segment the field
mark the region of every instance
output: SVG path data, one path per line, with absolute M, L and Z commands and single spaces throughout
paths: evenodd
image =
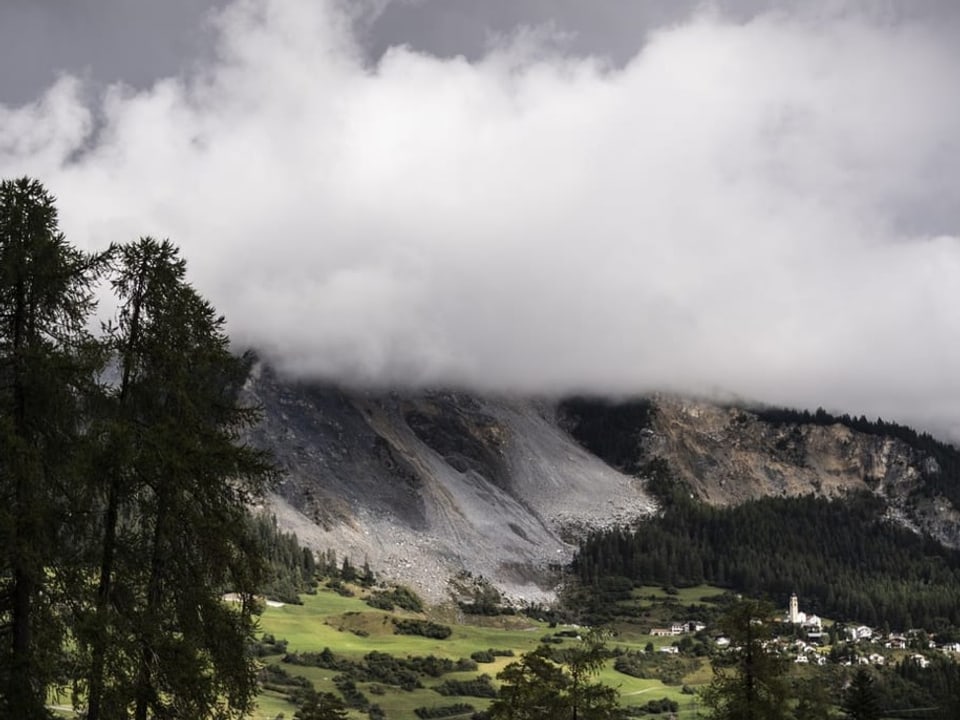
M 408 691 L 375 682 L 356 682 L 357 689 L 382 709 L 388 719 L 415 718 L 415 708 L 466 703 L 479 710 L 489 705 L 489 699 L 461 696 L 442 696 L 432 689 L 447 679 L 467 680 L 485 674 L 494 679 L 497 673 L 518 656 L 537 647 L 545 636 L 555 636 L 559 645 L 580 642 L 574 637 L 559 637 L 554 634 L 576 634 L 578 627 L 556 626 L 518 616 L 477 617 L 461 615 L 456 623 L 446 622 L 453 632 L 444 640 L 395 633 L 394 618 L 424 618 L 444 622 L 443 618 L 396 610 L 389 612 L 372 609 L 359 597 L 345 597 L 325 587 L 314 595 L 303 595 L 304 605 L 268 606 L 261 619 L 262 633 L 287 641 L 288 653 L 320 652 L 329 647 L 336 657 L 357 662 L 373 651 L 400 658 L 432 656 L 455 661 L 487 648 L 513 651 L 514 657 L 497 657 L 493 663 L 480 663 L 475 671 L 449 673 L 437 678 L 421 675 L 422 687 Z M 696 717 L 696 696 L 689 691 L 710 680 L 710 668 L 705 659 L 688 662 L 691 666 L 676 684 L 666 685 L 658 679 L 641 679 L 616 671 L 610 659 L 598 679 L 620 691 L 622 705 L 639 705 L 666 697 L 680 704 L 680 719 Z M 702 602 L 702 598 L 718 592 L 714 587 L 688 588 L 673 596 L 656 587 L 636 589 L 628 603 L 655 620 L 665 611 Z M 652 637 L 632 623 L 618 623 L 608 647 L 641 653 L 651 641 L 657 650 L 677 638 Z M 307 678 L 318 691 L 338 692 L 333 683 L 336 670 L 282 663 L 280 653 L 263 658 L 264 664 L 282 666 L 287 672 Z M 291 719 L 296 709 L 281 693 L 266 691 L 261 695 L 255 719 L 273 720 L 281 714 Z M 351 718 L 367 718 L 366 712 L 351 709 Z

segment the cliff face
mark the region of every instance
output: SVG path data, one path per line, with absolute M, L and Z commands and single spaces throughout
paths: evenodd
M 646 449 L 650 454 L 667 459 L 675 473 L 709 503 L 723 505 L 767 495 L 795 496 L 812 493 L 833 497 L 852 490 L 910 491 L 920 477 L 918 465 L 922 460 L 910 447 L 897 440 L 856 433 L 839 424 L 827 426 L 786 424 L 778 426 L 763 422 L 750 412 L 674 397 L 658 397 Z
M 450 392 L 353 392 L 333 387 L 285 383 L 260 367 L 248 385 L 250 399 L 263 405 L 264 417 L 251 440 L 273 451 L 285 475 L 269 504 L 283 526 L 296 532 L 303 542 L 319 550 L 333 548 L 357 564 L 367 560 L 379 572 L 414 586 L 433 601 L 446 600 L 450 578 L 464 571 L 486 578 L 513 597 L 539 601 L 551 600 L 559 567 L 571 560 L 577 538 L 588 529 L 638 521 L 656 510 L 642 479 L 617 471 L 576 442 L 565 407 L 550 402 L 486 397 Z M 615 421 L 629 426 L 616 451 L 640 459 L 665 458 L 674 474 L 708 503 L 730 504 L 765 495 L 821 494 L 833 497 L 864 488 L 887 498 L 890 516 L 907 526 L 927 531 L 947 544 L 960 545 L 960 516 L 946 499 L 915 492 L 933 461 L 899 440 L 856 433 L 843 426 L 769 425 L 750 412 L 677 397 L 657 396 L 639 428 L 631 414 Z M 606 428 L 602 408 L 595 427 Z
M 838 498 L 851 491 L 870 491 L 886 499 L 889 517 L 912 529 L 925 531 L 949 546 L 960 547 L 960 515 L 946 498 L 921 492 L 925 475 L 939 472 L 936 461 L 898 439 L 856 432 L 841 424 L 825 425 L 791 423 L 775 424 L 764 422 L 751 412 L 678 397 L 658 396 L 643 443 L 646 454 L 665 459 L 674 473 L 690 487 L 695 494 L 711 504 L 728 505 L 767 495 L 792 496 L 812 494 Z

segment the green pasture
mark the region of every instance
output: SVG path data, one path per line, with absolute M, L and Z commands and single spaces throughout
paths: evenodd
M 703 584 L 689 587 L 678 588 L 673 592 L 668 592 L 661 586 L 642 586 L 634 588 L 631 594 L 636 601 L 644 601 L 651 606 L 657 603 L 672 602 L 681 605 L 693 605 L 698 604 L 711 605 L 715 604 L 714 597 L 724 593 L 723 589 L 710 585 Z
M 516 616 L 486 617 L 460 617 L 461 623 L 451 622 L 450 613 L 436 613 L 434 620 L 448 625 L 453 631 L 450 637 L 442 640 L 394 634 L 393 617 L 424 617 L 402 611 L 387 612 L 370 608 L 360 597 L 345 597 L 323 587 L 316 594 L 303 596 L 303 604 L 267 607 L 260 621 L 261 631 L 288 641 L 288 652 L 318 652 L 328 647 L 337 655 L 356 661 L 374 650 L 401 657 L 433 655 L 454 660 L 470 657 L 473 652 L 490 648 L 513 650 L 514 657 L 497 657 L 493 663 L 481 663 L 476 671 L 445 674 L 442 678 L 423 678 L 424 687 L 410 692 L 373 683 L 357 683 L 357 687 L 373 702 L 383 707 L 389 718 L 413 718 L 415 708 L 464 702 L 479 710 L 487 706 L 491 700 L 464 696 L 442 696 L 430 688 L 448 679 L 469 679 L 484 673 L 493 679 L 508 664 L 539 645 L 544 636 L 572 628 L 568 626 L 549 627 L 544 623 Z M 619 691 L 623 705 L 643 705 L 648 701 L 667 697 L 680 703 L 680 719 L 695 717 L 696 703 L 694 696 L 681 692 L 682 685 L 668 686 L 658 680 L 635 678 L 616 671 L 611 660 L 601 671 L 598 679 Z M 652 594 L 658 601 L 649 600 L 651 606 L 671 597 L 683 605 L 702 602 L 701 598 L 720 592 L 711 586 L 681 589 L 677 595 L 668 595 L 659 587 L 638 588 L 634 594 L 641 603 Z M 296 709 L 280 695 L 264 691 L 255 719 L 272 720 L 281 712 L 289 720 Z M 318 691 L 337 692 L 332 681 L 336 671 L 284 664 L 286 671 L 308 678 Z M 639 651 L 651 640 L 656 647 L 669 644 L 676 638 L 654 638 L 638 632 L 627 632 L 610 639 L 609 646 Z M 696 688 L 710 680 L 709 664 L 704 659 L 696 671 L 683 678 L 683 684 Z M 267 663 L 280 663 L 280 655 L 263 659 Z M 576 638 L 564 638 L 563 643 L 577 643 Z M 352 717 L 363 718 L 365 714 L 353 711 Z

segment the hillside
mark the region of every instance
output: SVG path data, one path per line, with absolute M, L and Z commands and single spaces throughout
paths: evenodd
M 558 567 L 571 561 L 576 541 L 588 529 L 631 522 L 655 510 L 639 479 L 617 471 L 578 445 L 556 422 L 553 404 L 479 397 L 458 393 L 358 393 L 327 386 L 286 384 L 262 366 L 249 383 L 250 396 L 264 407 L 264 416 L 253 441 L 274 451 L 285 475 L 270 505 L 282 524 L 315 549 L 333 548 L 360 563 L 366 558 L 380 572 L 413 585 L 434 601 L 446 599 L 448 578 L 462 570 L 489 578 L 510 595 L 536 601 L 551 599 Z
M 285 475 L 268 508 L 305 543 L 318 550 L 333 548 L 360 564 L 366 560 L 381 573 L 416 587 L 433 602 L 447 599 L 449 578 L 462 571 L 485 577 L 511 597 L 534 601 L 551 600 L 560 568 L 572 559 L 576 543 L 587 531 L 634 523 L 657 510 L 644 478 L 644 466 L 659 457 L 692 494 L 715 506 L 733 505 L 762 496 L 838 496 L 865 490 L 882 499 L 888 516 L 904 527 L 929 533 L 949 546 L 960 546 L 960 513 L 937 488 L 940 468 L 930 452 L 904 440 L 835 423 L 774 421 L 762 412 L 665 395 L 623 404 L 581 399 L 562 401 L 483 397 L 459 392 L 352 391 L 338 387 L 285 382 L 261 365 L 247 386 L 251 399 L 263 405 L 264 417 L 252 439 L 275 453 Z

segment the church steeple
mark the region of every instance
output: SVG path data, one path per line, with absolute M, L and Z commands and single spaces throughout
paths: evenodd
M 796 624 L 800 624 L 800 617 L 798 603 L 798 599 L 796 593 L 792 593 L 790 598 L 788 618 L 790 623 Z

